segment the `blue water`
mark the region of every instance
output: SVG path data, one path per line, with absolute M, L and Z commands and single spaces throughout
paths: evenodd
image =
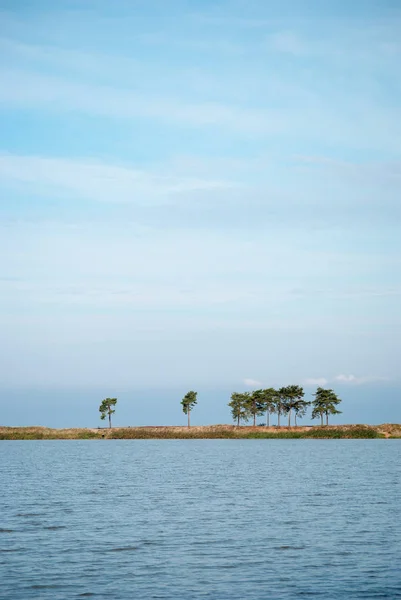
M 339 598 L 344 599 L 401 598 L 401 440 L 260 440 L 92 441 L 0 441 L 0 597 L 5 600 L 97 598 L 102 599 L 246 599 Z

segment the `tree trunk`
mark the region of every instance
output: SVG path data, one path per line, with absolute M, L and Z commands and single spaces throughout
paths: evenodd
M 268 428 L 270 426 L 269 419 L 269 415 L 270 415 L 269 411 L 267 411 L 266 418 L 266 424 Z
M 188 408 L 188 427 L 190 427 L 190 411 Z
M 292 426 L 291 425 L 291 408 L 288 413 L 288 427 Z
M 253 425 L 255 428 L 256 424 L 256 413 L 254 413 L 253 418 Z
M 237 426 L 240 426 L 240 415 L 238 415 L 237 420 Z
M 297 425 L 297 415 L 295 412 L 295 418 L 294 416 L 295 420 L 295 428 Z
M 321 426 L 323 426 L 323 413 L 321 413 Z
M 280 426 L 280 419 L 281 413 L 279 409 L 278 414 L 278 422 L 277 424 L 279 428 Z
M 329 425 L 328 414 L 326 411 L 326 425 L 328 426 Z
M 111 415 L 110 411 L 108 415 L 109 421 L 109 428 L 111 428 Z

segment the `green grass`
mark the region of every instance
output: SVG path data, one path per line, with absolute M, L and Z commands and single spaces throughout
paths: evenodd
M 282 431 L 278 430 L 277 433 L 258 431 L 248 433 L 246 437 L 250 439 L 364 439 L 383 438 L 384 436 L 378 432 L 375 428 L 366 426 L 354 426 L 356 427 L 344 428 L 337 428 L 315 427 L 305 431 Z
M 234 430 L 217 429 L 215 430 L 206 428 L 203 430 L 192 428 L 188 430 L 169 428 L 156 428 L 152 429 L 142 428 L 128 428 L 124 429 L 112 430 L 110 438 L 115 439 L 233 439 L 244 436 L 235 435 Z
M 315 427 L 302 431 L 279 429 L 275 431 L 251 430 L 245 427 L 241 428 L 192 428 L 188 430 L 171 428 L 131 428 L 112 430 L 110 437 L 113 439 L 366 439 L 381 438 L 385 436 L 376 430 L 376 428 L 367 426 L 352 426 L 348 427 L 329 428 L 325 427 Z
M 345 439 L 365 439 L 384 438 L 384 435 L 379 432 L 376 428 L 367 426 L 353 426 L 348 429 L 338 428 L 323 430 L 326 428 L 314 428 L 309 431 L 307 437 L 316 439 L 316 438 Z

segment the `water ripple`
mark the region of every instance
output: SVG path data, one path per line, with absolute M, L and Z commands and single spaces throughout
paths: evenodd
M 325 600 L 364 600 L 384 598 L 401 599 L 401 519 L 399 466 L 401 457 L 401 440 L 389 444 L 384 440 L 324 440 L 317 442 L 306 440 L 153 440 L 139 441 L 123 440 L 97 444 L 91 441 L 1 442 L 0 479 L 1 558 L 0 569 L 2 600 L 65 600 L 88 597 L 113 600 L 162 598 L 166 600 L 292 600 L 298 598 L 321 598 Z

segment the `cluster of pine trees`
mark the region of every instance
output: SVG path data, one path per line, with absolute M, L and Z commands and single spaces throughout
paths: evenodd
M 290 428 L 292 415 L 294 415 L 294 423 L 297 427 L 297 418 L 302 418 L 311 404 L 312 406 L 312 419 L 321 418 L 321 426 L 325 417 L 327 426 L 329 422 L 329 416 L 342 413 L 337 408 L 341 401 L 332 389 L 317 388 L 313 401 L 304 400 L 305 393 L 302 387 L 295 385 L 291 385 L 278 389 L 270 388 L 241 393 L 235 392 L 231 394 L 231 400 L 228 404 L 234 421 L 236 421 L 238 426 L 243 422 L 248 422 L 251 418 L 255 427 L 257 416 L 266 415 L 266 425 L 270 426 L 270 415 L 277 414 L 277 426 L 281 427 L 281 417 L 286 414 L 288 418 L 288 425 Z M 188 416 L 188 426 L 190 426 L 190 418 L 191 412 L 197 403 L 197 392 L 191 391 L 186 394 L 181 403 L 183 411 Z
M 321 418 L 321 426 L 325 415 L 327 426 L 329 422 L 329 415 L 341 414 L 337 407 L 341 401 L 333 390 L 319 387 L 314 395 L 314 400 L 310 402 L 304 399 L 304 391 L 302 387 L 295 385 L 291 385 L 278 389 L 270 388 L 240 393 L 234 392 L 229 403 L 233 419 L 239 426 L 241 421 L 246 422 L 253 418 L 253 425 L 256 426 L 256 420 L 258 416 L 266 415 L 266 425 L 270 426 L 270 415 L 277 414 L 277 426 L 281 426 L 281 416 L 288 415 L 288 426 L 291 427 L 291 418 L 294 414 L 294 424 L 297 425 L 297 418 L 302 418 L 311 404 L 312 406 L 312 419 Z

